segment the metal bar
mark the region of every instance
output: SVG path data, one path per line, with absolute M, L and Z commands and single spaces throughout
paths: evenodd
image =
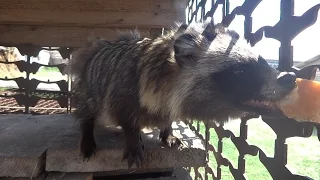
M 25 98 L 28 99 L 29 99 L 30 95 L 29 97 L 29 88 L 27 87 L 29 87 L 28 85 L 25 89 Z M 25 113 L 28 114 L 29 112 L 29 100 L 25 105 Z M 28 71 L 26 71 L 26 80 L 28 80 L 29 82 L 30 78 L 30 72 Z M 27 55 L 27 63 L 30 64 L 31 58 L 31 56 L 29 55 Z
M 281 41 L 281 45 L 279 49 L 279 65 L 278 69 L 282 71 L 291 70 L 291 68 L 293 64 L 293 48 L 291 44 L 291 40 L 288 33 L 285 32 L 288 31 L 289 24 L 288 23 L 293 16 L 294 14 L 294 0 L 281 0 L 281 4 L 280 9 L 281 7 L 280 21 L 284 22 L 283 23 L 282 26 Z

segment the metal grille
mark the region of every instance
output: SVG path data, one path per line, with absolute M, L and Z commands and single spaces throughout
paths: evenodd
M 249 145 L 247 141 L 248 129 L 247 123 L 251 119 L 242 119 L 240 125 L 240 136 L 235 136 L 230 130 L 226 130 L 223 125 L 218 125 L 214 123 L 203 124 L 199 122 L 194 122 L 190 124 L 191 128 L 202 138 L 206 144 L 206 148 L 208 159 L 207 167 L 201 168 L 190 168 L 189 170 L 193 172 L 196 179 L 222 179 L 221 172 L 223 166 L 228 168 L 233 178 L 237 180 L 247 179 L 245 175 L 246 167 L 246 161 L 245 156 L 250 155 L 254 156 L 258 155 L 261 162 L 269 172 L 273 179 L 277 180 L 294 179 L 312 179 L 307 177 L 298 175 L 291 173 L 287 167 L 288 146 L 285 139 L 292 137 L 311 137 L 314 127 L 317 127 L 318 133 L 318 138 L 320 141 L 320 126 L 312 123 L 302 122 L 298 122 L 292 119 L 269 119 L 262 117 L 263 121 L 270 126 L 276 135 L 274 151 L 274 157 L 268 157 L 264 151 L 258 147 L 253 145 Z M 255 9 L 263 0 L 245 0 L 243 4 L 230 11 L 230 0 L 212 0 L 210 9 L 205 5 L 209 2 L 206 0 L 189 0 L 187 11 L 187 22 L 190 23 L 194 21 L 202 21 L 208 18 L 213 18 L 214 22 L 217 23 L 213 17 L 215 13 L 222 13 L 222 22 L 227 28 L 237 15 L 242 15 L 245 17 L 244 24 L 244 38 L 253 46 L 262 39 L 264 33 L 265 37 L 278 40 L 281 44 L 279 51 L 279 70 L 293 71 L 297 73 L 297 76 L 307 79 L 311 79 L 314 68 L 320 67 L 316 65 L 299 70 L 292 67 L 293 63 L 293 49 L 291 43 L 292 39 L 305 29 L 315 23 L 317 19 L 320 4 L 313 7 L 308 10 L 301 16 L 294 16 L 294 0 L 279 0 L 280 6 L 280 20 L 274 27 L 266 26 L 262 27 L 255 32 L 252 32 L 252 13 Z M 237 162 L 238 168 L 234 167 L 230 161 L 222 155 L 223 143 L 222 138 L 230 138 L 232 142 L 239 152 Z M 213 128 L 218 137 L 217 147 L 213 145 L 213 141 L 209 138 Z M 213 167 L 209 159 L 210 153 L 214 156 L 216 161 L 217 167 Z M 222 12 L 218 10 L 218 5 L 222 6 Z M 263 136 L 260 140 L 263 141 Z M 317 170 L 320 171 L 320 166 Z
M 63 59 L 68 59 L 73 49 L 69 48 L 42 48 L 28 44 L 16 46 L 22 56 L 23 54 L 25 58 L 13 61 L 8 61 L 5 50 L 2 50 L 0 65 L 3 67 L 13 65 L 14 73 L 25 72 L 25 77 L 22 76 L 18 77 L 8 77 L 0 78 L 4 82 L 14 81 L 18 86 L 8 89 L 2 90 L 0 93 L 1 104 L 0 102 L 0 113 L 22 113 L 41 114 L 64 113 L 68 113 L 71 111 L 70 88 L 70 78 L 59 80 L 51 80 L 55 78 L 49 76 L 47 80 L 39 79 L 30 77 L 31 74 L 37 74 L 41 68 L 45 67 L 48 68 L 55 68 L 58 70 L 52 75 L 54 76 L 65 75 L 64 69 L 67 64 L 63 63 L 57 63 L 53 65 L 46 65 L 35 62 L 31 62 L 31 57 L 37 57 L 41 50 L 54 51 L 58 51 Z M 56 84 L 59 88 L 49 89 L 39 89 L 38 86 L 41 82 L 48 85 Z M 6 83 L 5 83 L 2 88 L 6 88 Z

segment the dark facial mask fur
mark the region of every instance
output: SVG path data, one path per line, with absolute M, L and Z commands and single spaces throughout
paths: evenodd
M 207 121 L 226 122 L 229 117 L 238 118 L 247 113 L 268 113 L 272 108 L 272 104 L 287 95 L 295 86 L 295 75 L 291 73 L 281 72 L 271 68 L 263 58 L 253 53 L 251 49 L 244 41 L 240 39 L 238 34 L 219 25 L 213 26 L 210 21 L 203 23 L 195 23 L 188 26 L 184 24 L 174 28 L 165 35 L 153 39 L 141 38 L 137 31 L 122 33 L 117 41 L 111 42 L 99 39 L 91 42 L 85 47 L 78 49 L 71 61 L 70 73 L 74 75 L 74 85 L 76 108 L 75 116 L 81 120 L 81 152 L 85 158 L 91 157 L 95 151 L 96 146 L 93 134 L 94 126 L 100 123 L 109 122 L 122 127 L 126 140 L 125 149 L 123 158 L 128 160 L 129 168 L 135 163 L 139 168 L 143 160 L 143 146 L 140 136 L 140 130 L 145 127 L 158 127 L 160 131 L 160 139 L 169 146 L 180 145 L 180 141 L 172 135 L 171 123 L 175 120 L 188 120 L 193 119 Z

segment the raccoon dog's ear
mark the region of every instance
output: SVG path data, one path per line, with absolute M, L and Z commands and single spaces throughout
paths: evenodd
M 202 51 L 201 50 L 201 43 L 199 39 L 196 35 L 189 33 L 184 33 L 175 40 L 174 47 L 175 59 L 177 63 L 179 66 L 183 66 L 186 64 L 190 64 L 194 63 Z

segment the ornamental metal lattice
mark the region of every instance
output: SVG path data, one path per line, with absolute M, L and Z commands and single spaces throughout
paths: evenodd
M 238 180 L 247 179 L 245 175 L 246 169 L 246 155 L 258 156 L 260 161 L 270 174 L 272 178 L 276 180 L 297 179 L 312 179 L 308 177 L 291 173 L 287 167 L 288 146 L 285 139 L 292 137 L 311 137 L 315 126 L 318 132 L 318 138 L 320 141 L 320 126 L 316 124 L 305 122 L 298 122 L 292 119 L 273 119 L 262 117 L 262 120 L 269 125 L 276 135 L 274 146 L 274 157 L 268 157 L 262 149 L 253 145 L 249 145 L 247 141 L 248 131 L 248 122 L 252 118 L 241 119 L 239 136 L 235 136 L 230 130 L 225 129 L 223 125 L 218 125 L 214 123 L 206 124 L 205 125 L 199 122 L 194 122 L 190 124 L 191 128 L 203 139 L 206 144 L 207 157 L 208 161 L 205 168 L 196 167 L 188 169 L 194 173 L 195 179 L 223 179 L 221 173 L 223 167 L 227 167 L 234 179 Z M 194 21 L 202 21 L 208 18 L 213 18 L 214 23 L 219 23 L 214 20 L 214 14 L 218 13 L 222 13 L 222 22 L 227 28 L 238 14 L 244 16 L 244 32 L 243 36 L 252 47 L 261 40 L 263 36 L 278 40 L 281 44 L 279 51 L 279 70 L 294 71 L 298 77 L 309 79 L 314 78 L 314 69 L 319 67 L 319 65 L 313 65 L 300 70 L 293 67 L 293 48 L 290 42 L 302 31 L 315 23 L 317 19 L 320 4 L 315 5 L 300 16 L 294 16 L 294 0 L 280 0 L 280 20 L 275 26 L 264 26 L 260 28 L 255 32 L 252 32 L 252 14 L 255 9 L 263 0 L 245 0 L 242 5 L 236 7 L 230 12 L 230 5 L 231 1 L 227 0 L 195 0 L 189 0 L 187 11 L 187 22 L 190 23 Z M 222 138 L 230 138 L 239 153 L 237 160 L 237 169 L 227 158 L 222 155 L 223 143 Z M 213 133 L 212 128 L 218 137 L 217 146 L 213 145 L 213 141 L 209 137 Z M 212 167 L 212 159 L 216 162 L 216 167 Z M 320 171 L 320 167 L 315 167 L 316 170 Z M 209 159 L 211 153 L 214 157 Z M 206 6 L 208 2 L 212 6 Z M 260 140 L 263 141 L 263 136 Z

